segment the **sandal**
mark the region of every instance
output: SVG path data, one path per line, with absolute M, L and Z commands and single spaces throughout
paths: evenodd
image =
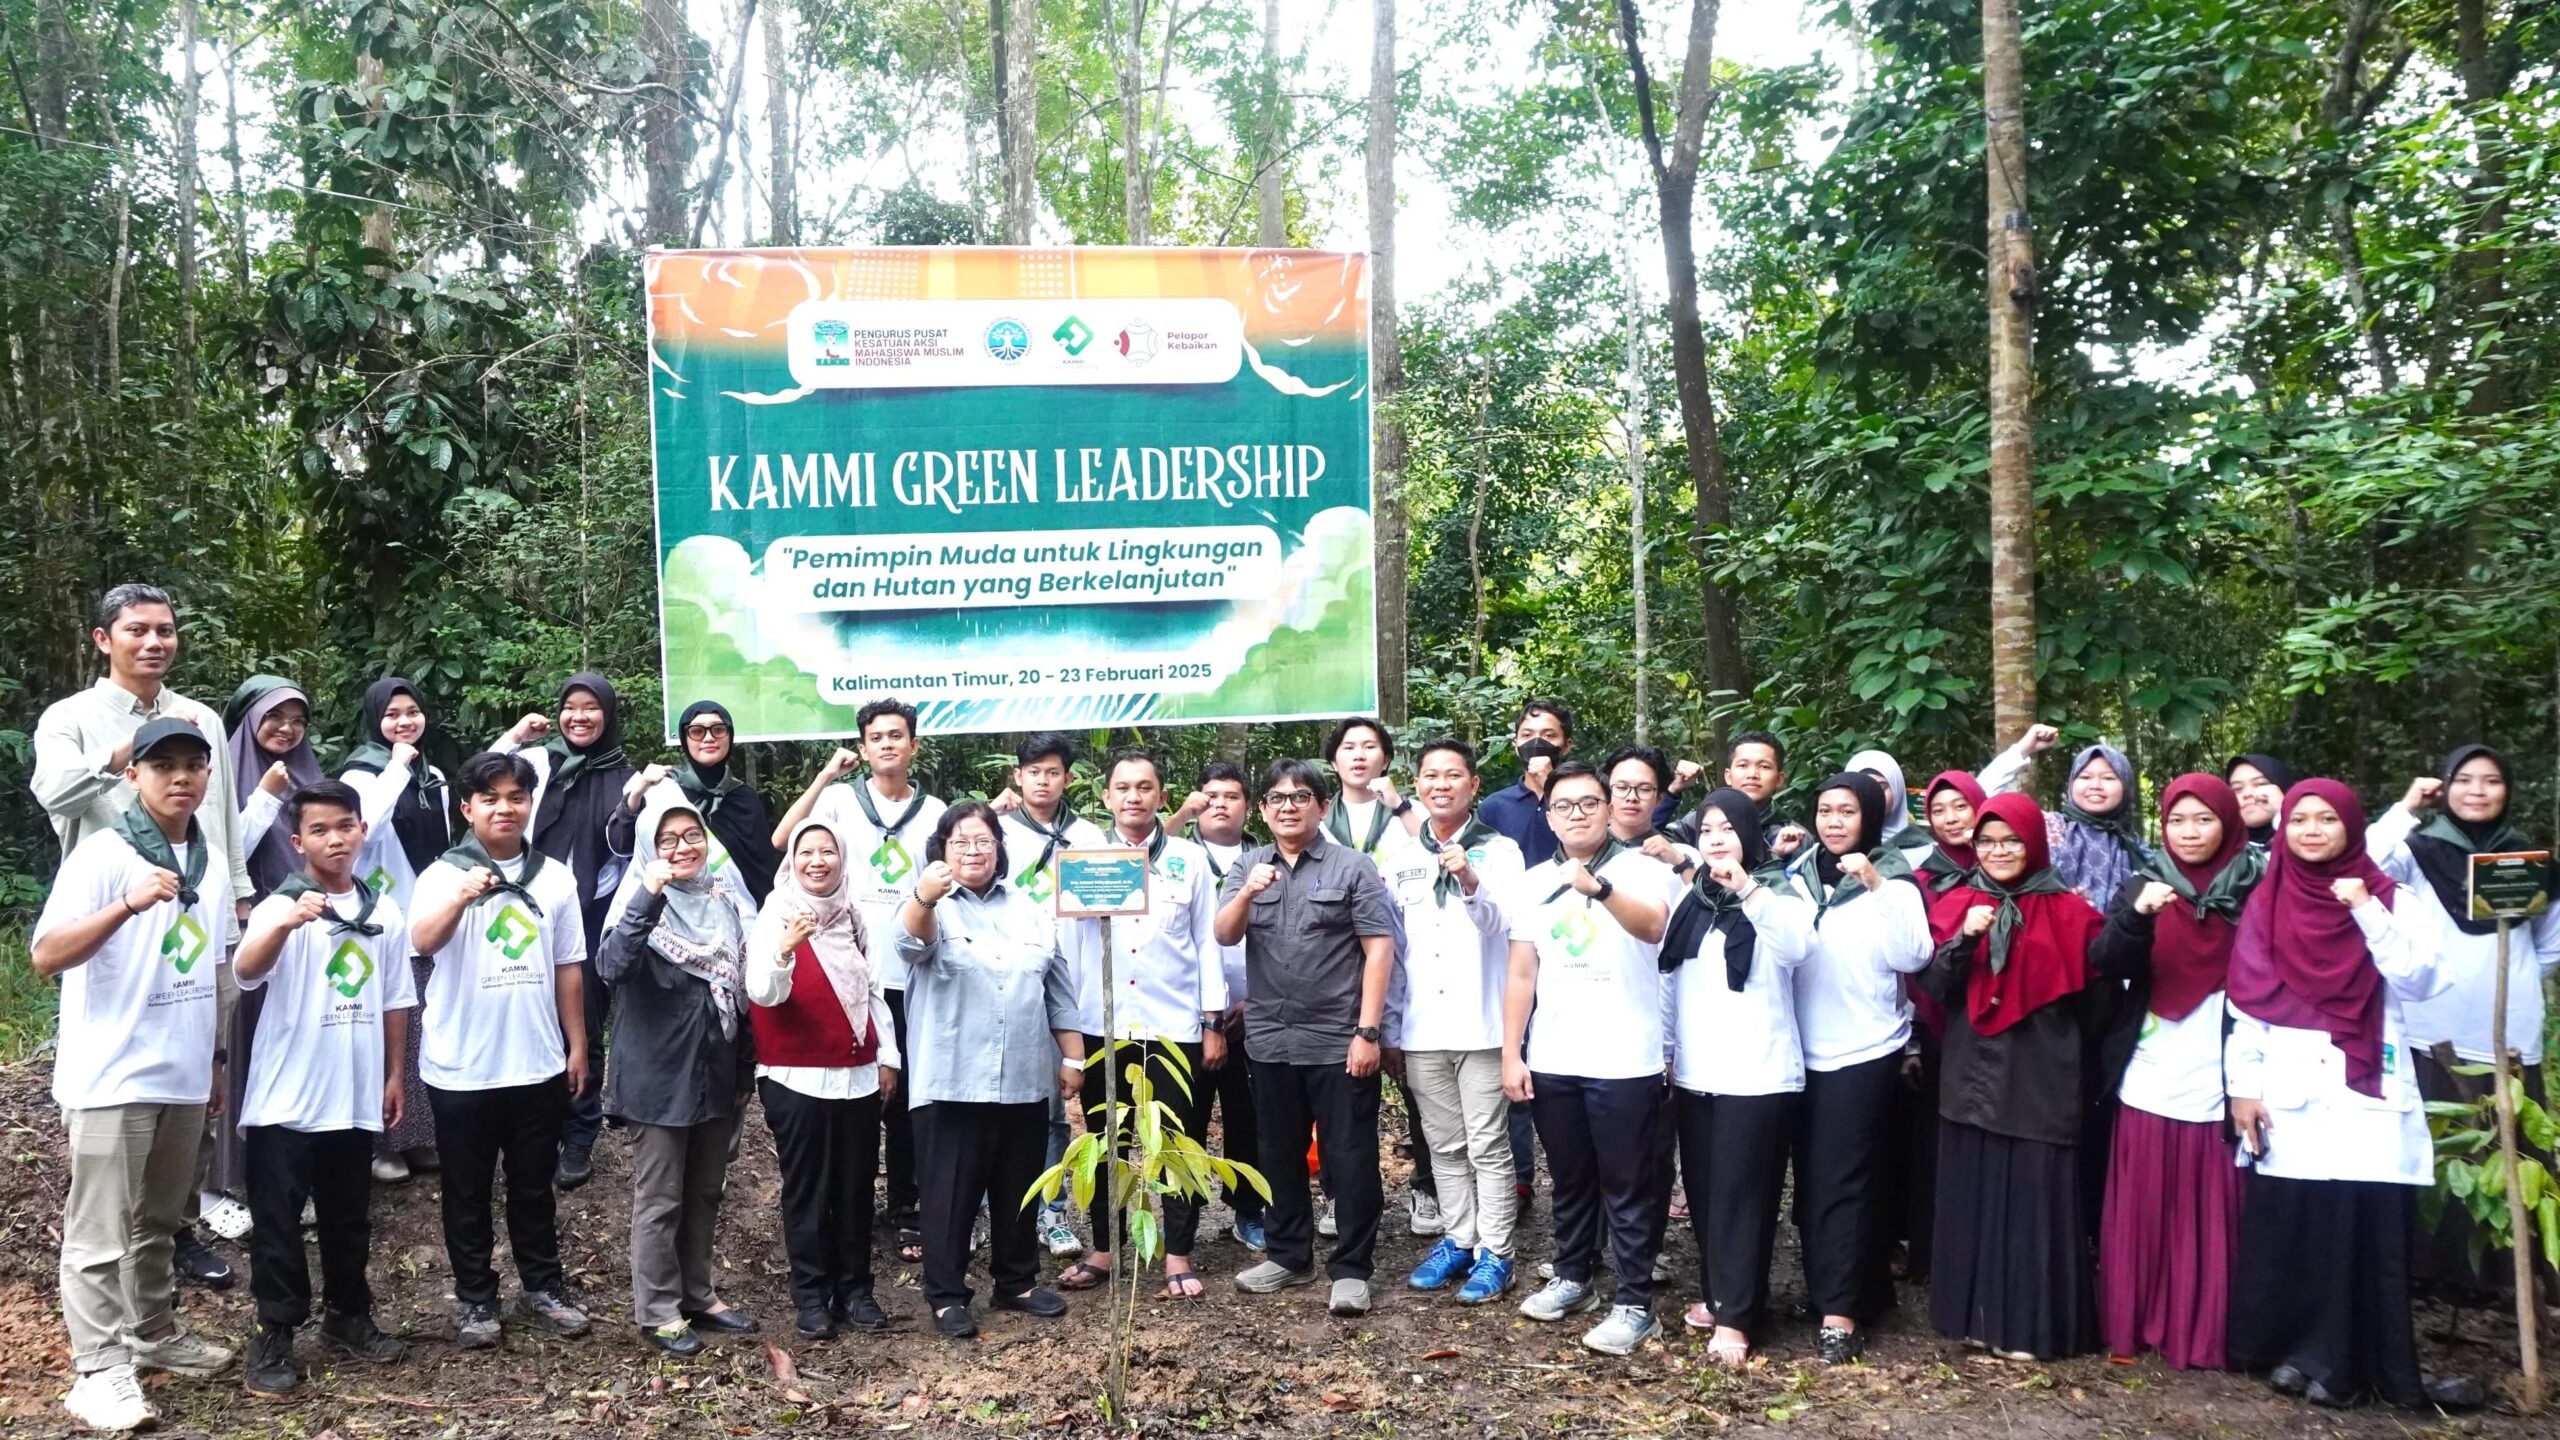
M 897 1236 L 899 1258 L 906 1263 L 920 1263 L 923 1258 L 923 1246 L 921 1232 L 912 1228 L 900 1227 Z
M 1748 1368 L 1751 1352 L 1747 1337 L 1729 1339 L 1719 1338 L 1711 1341 L 1706 1352 L 1710 1362 L 1727 1369 L 1739 1371 Z
M 1177 1301 L 1194 1301 L 1202 1299 L 1205 1294 L 1205 1285 L 1195 1271 L 1167 1272 L 1160 1298 Z
M 1703 1301 L 1695 1303 L 1688 1307 L 1684 1315 L 1684 1324 L 1688 1329 L 1711 1332 L 1717 1328 L 1716 1318 L 1707 1304 Z
M 1112 1270 L 1094 1266 L 1084 1260 L 1079 1260 L 1061 1272 L 1055 1282 L 1055 1289 L 1070 1291 L 1084 1291 L 1098 1288 L 1108 1283 L 1112 1276 Z

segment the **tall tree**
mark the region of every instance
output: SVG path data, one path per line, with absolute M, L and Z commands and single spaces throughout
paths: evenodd
M 792 105 L 796 92 L 791 80 L 785 29 L 787 24 L 781 0 L 769 0 L 763 11 L 763 38 L 767 76 L 766 83 L 770 177 L 769 200 L 771 215 L 770 238 L 775 245 L 795 245 L 799 243 Z
M 643 45 L 650 64 L 650 85 L 641 112 L 646 190 L 642 244 L 679 245 L 685 242 L 684 178 L 691 146 L 686 112 L 690 38 L 683 0 L 642 0 Z
M 747 50 L 759 0 L 743 0 L 734 46 L 726 95 L 717 125 L 713 159 L 692 226 L 690 244 L 701 246 L 710 214 L 720 200 L 727 178 L 728 156 L 747 67 Z
M 2031 460 L 2032 315 L 2037 286 L 2027 188 L 2022 51 L 2018 0 L 1983 0 L 1983 75 L 1988 177 L 1988 255 L 1991 599 L 1991 650 L 1996 734 L 2020 734 L 2036 719 L 2036 547 Z
M 1280 0 L 1265 0 L 1263 29 L 1259 132 L 1262 157 L 1257 182 L 1259 213 L 1258 243 L 1269 248 L 1285 245 L 1284 167 L 1283 152 L 1285 121 L 1280 79 Z
M 1006 244 L 1029 245 L 1038 205 L 1037 142 L 1037 77 L 1036 54 L 1039 32 L 1036 0 L 990 0 L 991 29 L 995 52 L 995 79 L 998 95 L 1000 152 L 1003 170 L 1003 230 Z
M 196 54 L 199 24 L 198 0 L 180 0 L 180 55 L 183 68 L 177 125 L 176 246 L 175 266 L 178 291 L 176 367 L 178 404 L 182 415 L 193 415 L 195 354 L 197 347 L 197 204 L 199 147 L 197 137 L 202 77 Z
M 1670 296 L 1673 368 L 1694 495 L 1705 678 L 1708 689 L 1746 698 L 1754 688 L 1743 649 L 1736 596 L 1715 575 L 1715 565 L 1731 522 L 1731 495 L 1708 370 L 1692 224 L 1697 176 L 1707 113 L 1714 99 L 1713 43 L 1720 13 L 1719 0 L 1692 0 L 1687 43 L 1674 110 L 1672 140 L 1667 152 L 1662 138 L 1635 0 L 1618 0 L 1619 28 L 1630 66 L 1642 138 L 1654 181 Z M 1712 736 L 1720 743 L 1727 729 L 1726 707 L 1717 707 Z
M 1377 418 L 1374 447 L 1374 554 L 1373 579 L 1380 715 L 1391 725 L 1402 725 L 1407 713 L 1406 672 L 1408 661 L 1408 534 L 1404 484 L 1409 439 L 1395 405 L 1405 385 L 1395 305 L 1394 268 L 1397 195 L 1394 172 L 1397 124 L 1396 0 L 1375 0 L 1366 164 L 1371 274 L 1371 396 Z

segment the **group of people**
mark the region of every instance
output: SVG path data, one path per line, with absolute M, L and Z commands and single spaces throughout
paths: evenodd
M 974 1336 L 972 1254 L 983 1244 L 988 1305 L 1048 1317 L 1137 1257 L 1102 1186 L 1080 1241 L 1061 1204 L 1024 1201 L 1073 1136 L 1109 1127 L 1094 1067 L 1146 1067 L 1182 1127 L 1257 1172 L 1227 1194 L 1253 1295 L 1326 1281 L 1333 1314 L 1367 1312 L 1382 1218 L 1381 1073 L 1399 1080 L 1415 1155 L 1408 1224 L 1437 1241 L 1404 1283 L 1552 1323 L 1598 1312 L 1582 1343 L 1626 1355 L 1656 1336 L 1667 1226 L 1685 1215 L 1697 1238 L 1697 1300 L 1680 1318 L 1718 1364 L 1744 1365 L 1775 1328 L 1768 1271 L 1789 1193 L 1821 1360 L 1853 1361 L 1902 1280 L 1930 1280 L 1930 1319 L 1947 1335 L 2015 1359 L 2157 1350 L 2172 1366 L 2247 1369 L 2318 1403 L 2479 1404 L 2476 1383 L 2419 1371 L 2411 1286 L 2469 1263 L 2467 1235 L 2416 1235 L 2414 1197 L 2434 1171 L 2421 1097 L 2453 1096 L 2487 1054 L 2496 944 L 2464 898 L 2469 855 L 2515 848 L 2505 759 L 2469 745 L 2372 823 L 2350 789 L 2255 754 L 2172 782 L 2147 814 L 2131 763 L 2103 744 L 2075 755 L 2052 814 L 2015 789 L 2059 736 L 2039 725 L 1984 768 L 1912 787 L 1883 751 L 1854 754 L 1787 819 L 1785 749 L 1756 730 L 1728 744 L 1720 783 L 1641 744 L 1589 762 L 1563 703 L 1530 701 L 1510 736 L 1521 778 L 1487 795 L 1474 747 L 1444 735 L 1410 754 L 1411 796 L 1390 780 L 1397 742 L 1375 719 L 1341 721 L 1321 757 L 1174 777 L 1139 747 L 1101 757 L 1098 820 L 1068 803 L 1077 746 L 1058 733 L 1026 739 L 1001 796 L 945 802 L 918 784 L 915 710 L 885 699 L 778 818 L 741 771 L 728 712 L 707 701 L 681 711 L 679 761 L 633 767 L 610 681 L 583 673 L 448 775 L 430 762 L 427 694 L 397 676 L 369 687 L 339 776 L 321 774 L 304 690 L 261 675 L 219 715 L 168 688 L 179 628 L 166 594 L 129 584 L 103 598 L 93 633 L 107 676 L 45 712 L 33 778 L 65 856 L 33 936 L 34 966 L 62 986 L 55 1091 L 71 1138 L 60 1279 L 84 1425 L 127 1430 L 154 1417 L 136 1371 L 218 1375 L 239 1357 L 178 1320 L 176 1279 L 231 1283 L 197 1229 L 239 1205 L 257 1311 L 245 1384 L 267 1397 L 296 1389 L 295 1338 L 314 1310 L 303 1228 L 320 1249 L 319 1343 L 342 1356 L 387 1363 L 406 1349 L 374 1324 L 367 1280 L 370 1187 L 436 1167 L 461 1346 L 501 1343 L 493 1216 L 501 1188 L 522 1324 L 565 1336 L 589 1329 L 560 1264 L 555 1195 L 588 1182 L 605 1120 L 630 1136 L 632 1318 L 647 1343 L 679 1356 L 760 1323 L 720 1297 L 711 1238 L 747 1108 L 759 1102 L 778 1151 L 794 1331 L 810 1340 L 890 1325 L 873 1278 L 874 1190 L 941 1335 Z M 1104 844 L 1144 851 L 1146 914 L 1103 923 L 1056 913 L 1059 852 Z M 2508 1036 L 2538 1063 L 2542 971 L 2560 963 L 2559 906 L 2513 947 Z M 1201 1196 L 1162 1197 L 1162 1297 L 1197 1300 Z M 1553 1259 L 1532 1284 L 1515 1274 L 1538 1150 L 1549 1170 Z

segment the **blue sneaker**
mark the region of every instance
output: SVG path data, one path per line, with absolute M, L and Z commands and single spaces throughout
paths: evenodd
M 1471 1252 L 1444 1236 L 1409 1276 L 1408 1285 L 1415 1290 L 1432 1291 L 1445 1288 L 1466 1271 L 1472 1259 Z
M 1458 1303 L 1470 1305 L 1487 1303 L 1506 1293 L 1511 1287 L 1514 1276 L 1511 1262 L 1489 1250 L 1479 1250 L 1456 1299 Z
M 1237 1242 L 1258 1253 L 1267 1250 L 1267 1235 L 1263 1220 L 1258 1216 L 1249 1218 L 1238 1216 L 1231 1227 L 1232 1236 Z

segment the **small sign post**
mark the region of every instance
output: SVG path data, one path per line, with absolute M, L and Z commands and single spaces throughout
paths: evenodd
M 2533 1236 L 2520 1190 L 2515 1058 L 2507 1046 L 2510 932 L 2513 923 L 2542 914 L 2550 904 L 2552 855 L 2547 851 L 2473 854 L 2471 858 L 2468 909 L 2472 920 L 2494 920 L 2496 927 L 2496 974 L 2492 1036 L 2496 1111 L 2510 1223 L 2510 1242 L 2522 1364 L 2521 1408 L 2528 1414 L 2539 1413 L 2543 1396 L 2538 1330 L 2539 1306 L 2533 1277 Z

